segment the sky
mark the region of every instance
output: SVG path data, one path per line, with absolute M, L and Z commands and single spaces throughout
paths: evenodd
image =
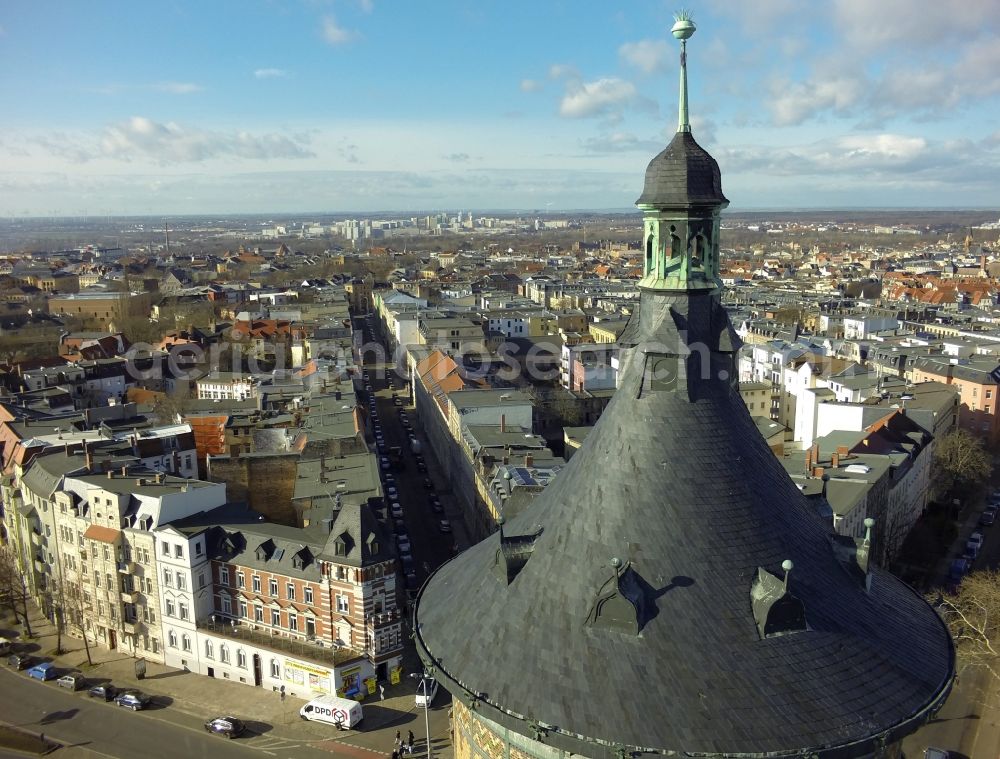
M 629 209 L 641 193 L 644 168 L 676 132 L 679 44 L 669 34 L 678 5 L 660 0 L 576 0 L 214 0 L 143 2 L 5 0 L 0 15 L 0 216 L 146 215 L 449 210 L 461 211 Z M 693 136 L 718 159 L 731 210 L 870 207 L 1000 207 L 1000 8 L 998 0 L 694 0 L 686 5 L 699 29 L 687 44 Z

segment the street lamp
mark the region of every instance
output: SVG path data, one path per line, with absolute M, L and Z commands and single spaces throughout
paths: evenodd
M 431 759 L 431 748 L 429 728 L 429 712 L 431 705 L 428 699 L 429 692 L 428 687 L 428 681 L 434 682 L 433 673 L 423 669 L 420 673 L 410 673 L 411 678 L 419 679 L 424 695 L 425 732 L 426 738 L 426 755 L 427 759 Z

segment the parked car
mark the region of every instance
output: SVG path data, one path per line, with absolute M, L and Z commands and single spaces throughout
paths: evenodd
M 61 687 L 67 688 L 74 691 L 79 690 L 85 687 L 87 682 L 83 675 L 79 673 L 69 673 L 58 678 L 56 684 Z
M 419 586 L 417 575 L 415 570 L 410 569 L 405 574 L 405 586 L 407 590 L 417 590 Z
M 30 656 L 23 654 L 12 654 L 7 658 L 8 665 L 16 670 L 25 670 L 34 665 L 34 659 Z
M 981 549 L 983 541 L 983 537 L 982 533 L 978 532 L 974 532 L 968 539 L 968 543 L 976 543 L 977 549 Z
M 409 554 L 411 550 L 411 546 L 408 535 L 402 534 L 397 536 L 397 545 L 401 554 Z
M 951 759 L 952 754 L 949 751 L 937 748 L 929 747 L 924 750 L 924 759 Z
M 422 678 L 418 683 L 415 701 L 415 706 L 426 708 L 431 706 L 438 690 L 438 682 L 433 678 Z
M 151 697 L 136 690 L 129 690 L 121 692 L 115 696 L 114 700 L 117 705 L 123 707 L 136 711 L 147 708 L 151 702 Z
M 432 490 L 434 489 L 434 485 L 432 480 L 428 477 L 423 478 L 423 486 L 425 489 Z
M 952 560 L 949 571 L 949 580 L 954 583 L 959 583 L 967 572 L 969 566 L 967 560 L 960 558 Z
M 996 511 L 988 507 L 981 515 L 979 521 L 980 526 L 990 526 L 994 524 L 996 520 Z
M 9 639 L 4 637 L 0 637 L 0 655 L 4 656 L 8 655 L 12 652 L 13 646 L 13 642 Z
M 435 513 L 443 513 L 444 510 L 439 498 L 435 495 L 430 498 L 430 506 L 431 510 Z
M 89 688 L 88 692 L 88 696 L 95 698 L 99 698 L 105 701 L 111 701 L 115 696 L 117 692 L 117 688 L 109 683 L 102 683 L 100 684 L 96 684 Z
M 383 470 L 389 470 L 391 466 L 390 460 L 384 456 L 380 458 L 380 465 Z
M 393 502 L 390 507 L 390 511 L 393 518 L 403 518 L 403 511 L 401 505 L 397 502 Z
M 386 486 L 386 495 L 389 499 L 394 500 L 398 498 L 398 492 L 394 486 Z
M 44 681 L 56 679 L 57 675 L 53 662 L 42 662 L 29 668 L 26 673 L 28 677 Z
M 402 407 L 402 402 L 400 398 L 394 396 L 393 400 L 393 404 L 398 407 Z
M 438 528 L 441 533 L 452 533 L 452 527 L 449 520 L 443 519 L 439 521 Z
M 423 460 L 419 460 L 416 465 L 419 472 L 422 473 L 427 473 L 427 467 Z
M 229 739 L 235 738 L 245 732 L 246 726 L 244 722 L 237 718 L 230 716 L 225 716 L 212 719 L 205 722 L 204 727 L 208 732 L 222 735 Z

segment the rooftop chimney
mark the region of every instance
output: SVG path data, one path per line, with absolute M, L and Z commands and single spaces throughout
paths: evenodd
M 529 454 L 526 454 L 524 459 L 525 467 L 532 467 L 533 465 L 533 455 Z
M 500 432 L 502 433 L 506 432 L 506 418 L 505 414 L 500 414 Z

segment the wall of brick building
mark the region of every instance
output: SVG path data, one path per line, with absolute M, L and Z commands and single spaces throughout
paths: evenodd
M 255 454 L 233 458 L 227 455 L 208 458 L 207 473 L 209 481 L 226 483 L 227 500 L 231 502 L 247 502 L 250 507 L 266 516 L 269 521 L 292 526 L 298 526 L 296 513 L 291 501 L 294 490 L 299 453 Z

